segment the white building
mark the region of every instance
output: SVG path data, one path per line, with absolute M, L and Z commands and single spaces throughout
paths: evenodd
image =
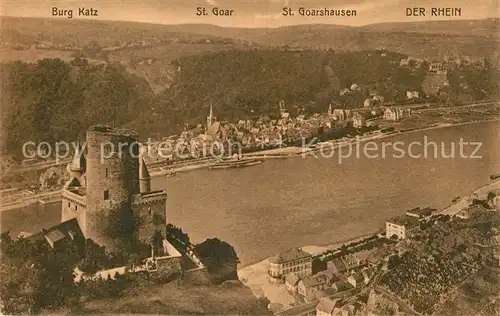
M 407 99 L 418 99 L 419 97 L 419 92 L 417 91 L 408 91 L 406 92 L 407 96 Z
M 417 218 L 405 215 L 406 216 L 401 216 L 392 218 L 386 222 L 386 238 L 390 238 L 395 235 L 399 239 L 405 239 L 411 236 L 411 235 L 419 226 L 419 221 Z

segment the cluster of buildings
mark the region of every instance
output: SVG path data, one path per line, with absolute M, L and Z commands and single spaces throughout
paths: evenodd
M 279 105 L 280 116 L 276 119 L 272 119 L 266 116 L 244 120 L 239 120 L 235 123 L 227 121 L 221 121 L 217 119 L 211 106 L 207 117 L 206 124 L 199 124 L 193 128 L 186 126 L 183 132 L 179 135 L 174 135 L 152 143 L 148 147 L 148 157 L 176 160 L 178 154 L 191 158 L 207 156 L 207 148 L 214 149 L 213 143 L 219 143 L 230 142 L 238 144 L 243 149 L 257 148 L 282 147 L 290 143 L 334 130 L 335 128 L 352 126 L 357 129 L 372 125 L 370 119 L 376 117 L 381 117 L 385 120 L 396 121 L 411 117 L 411 109 L 406 107 L 391 106 L 385 107 L 374 107 L 357 110 L 335 108 L 331 103 L 326 112 L 322 114 L 318 113 L 307 116 L 303 114 L 293 117 L 286 111 L 283 100 Z M 418 98 L 418 92 L 414 91 L 407 92 Z
M 342 292 L 361 288 L 367 285 L 375 276 L 379 269 L 378 264 L 388 255 L 389 251 L 385 246 L 371 250 L 366 250 L 348 254 L 326 262 L 326 269 L 314 274 L 313 259 L 316 257 L 298 248 L 291 249 L 271 258 L 270 259 L 268 270 L 268 280 L 273 283 L 284 283 L 286 288 L 289 292 L 300 300 L 307 303 L 318 300 L 323 297 L 331 296 Z
M 175 153 L 190 153 L 192 157 L 200 157 L 206 154 L 201 151 L 207 148 L 210 144 L 227 141 L 240 144 L 244 148 L 262 148 L 283 146 L 289 143 L 313 136 L 335 128 L 337 123 L 341 122 L 345 126 L 351 123 L 354 128 L 361 128 L 366 126 L 366 116 L 372 116 L 371 112 L 354 112 L 348 109 L 335 109 L 330 105 L 327 112 L 322 114 L 317 113 L 309 116 L 303 114 L 293 117 L 284 109 L 284 103 L 280 101 L 280 118 L 272 119 L 266 116 L 247 120 L 239 120 L 235 123 L 224 121 L 218 121 L 211 106 L 210 111 L 205 125 L 200 124 L 193 128 L 186 128 L 180 135 L 172 136 L 165 138 L 161 141 L 151 144 L 150 156 L 170 157 L 175 160 Z

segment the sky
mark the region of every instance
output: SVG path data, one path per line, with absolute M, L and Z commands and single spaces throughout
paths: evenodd
M 182 0 L 40 0 L 0 0 L 0 15 L 28 17 L 52 17 L 52 8 L 65 9 L 73 9 L 73 19 L 92 19 L 132 21 L 165 24 L 206 23 L 222 26 L 237 27 L 276 27 L 301 24 L 335 24 L 356 26 L 384 22 L 403 22 L 460 19 L 472 19 L 495 18 L 500 17 L 500 0 L 494 0 Z M 406 16 L 406 8 L 423 7 L 428 13 L 432 7 L 461 7 L 462 17 L 431 17 L 429 13 L 422 17 Z M 298 11 L 300 7 L 310 8 L 347 9 L 356 10 L 356 16 L 332 17 L 311 17 L 299 16 Z M 78 17 L 77 11 L 80 7 L 97 9 L 98 17 Z M 210 11 L 215 7 L 233 10 L 233 16 L 213 16 Z M 210 14 L 206 16 L 196 16 L 197 7 L 205 7 Z M 282 16 L 283 7 L 289 7 L 295 12 L 295 16 Z M 56 17 L 62 19 L 67 17 Z

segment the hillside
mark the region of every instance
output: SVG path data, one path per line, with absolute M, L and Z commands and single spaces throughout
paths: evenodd
M 362 27 L 360 28 L 368 31 L 389 32 L 396 30 L 400 32 L 411 32 L 429 34 L 440 34 L 453 35 L 468 36 L 499 37 L 500 23 L 500 19 L 490 18 L 492 19 L 472 20 L 460 20 L 438 21 L 416 22 L 411 22 L 391 23 L 391 22 L 371 24 Z
M 130 22 L 108 21 L 3 17 L 0 20 L 2 24 L 1 44 L 3 49 L 2 60 L 20 60 L 32 62 L 42 58 L 60 58 L 69 62 L 74 56 L 86 57 L 90 62 L 117 62 L 125 66 L 128 71 L 146 80 L 155 93 L 160 93 L 171 86 L 177 68 L 173 62 L 179 58 L 188 55 L 237 49 L 252 50 L 258 48 L 287 46 L 291 48 L 352 51 L 369 50 L 387 50 L 418 58 L 441 59 L 445 55 L 465 55 L 473 58 L 483 56 L 498 62 L 499 57 L 498 19 L 473 20 L 469 21 L 447 21 L 373 24 L 361 27 L 352 27 L 337 25 L 301 25 L 276 28 L 229 28 L 203 24 L 164 25 Z

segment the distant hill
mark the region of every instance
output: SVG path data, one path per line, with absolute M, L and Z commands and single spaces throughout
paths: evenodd
M 251 50 L 269 47 L 350 51 L 373 50 L 386 50 L 418 58 L 441 59 L 445 55 L 458 55 L 476 57 L 483 56 L 494 61 L 493 64 L 499 64 L 500 56 L 498 49 L 500 44 L 499 29 L 499 19 L 395 23 L 372 24 L 360 27 L 321 24 L 301 25 L 273 28 L 230 28 L 204 24 L 163 25 L 134 22 L 35 18 L 0 17 L 1 28 L 0 37 L 3 51 L 2 60 L 20 60 L 31 62 L 44 58 L 60 58 L 69 62 L 75 56 L 84 57 L 93 62 L 119 62 L 130 72 L 146 80 L 155 93 L 160 93 L 171 85 L 177 69 L 176 62 L 181 57 L 203 53 L 232 50 Z
M 455 35 L 466 36 L 499 37 L 500 25 L 500 19 L 496 18 L 489 18 L 491 19 L 471 20 L 460 20 L 438 21 L 419 22 L 383 23 L 370 24 L 359 28 L 368 31 L 389 32 L 395 31 L 402 32 L 407 32 L 431 34 Z
M 320 48 L 353 50 L 376 49 L 394 50 L 419 57 L 431 57 L 437 54 L 452 53 L 474 56 L 491 55 L 498 46 L 499 41 L 500 19 L 415 22 L 370 24 L 362 27 L 354 27 L 338 25 L 317 24 L 289 26 L 276 28 L 231 28 L 205 24 L 164 25 L 132 22 L 33 18 L 0 17 L 2 26 L 1 41 L 6 42 L 28 44 L 38 41 L 50 41 L 56 43 L 71 43 L 83 46 L 93 43 L 103 47 L 112 46 L 124 41 L 153 41 L 172 39 L 194 41 L 199 40 L 222 41 L 231 39 L 230 43 L 246 44 L 251 43 L 267 46 L 281 46 L 286 45 L 307 48 Z

